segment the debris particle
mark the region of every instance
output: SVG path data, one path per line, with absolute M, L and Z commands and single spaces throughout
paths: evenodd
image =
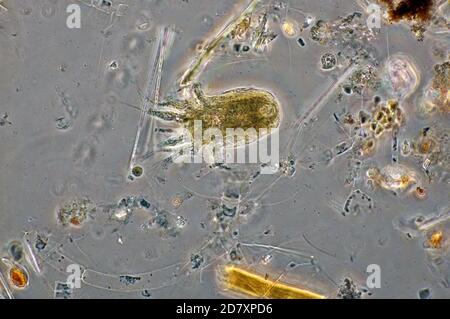
M 420 22 L 425 22 L 429 20 L 431 16 L 434 3 L 434 0 L 401 0 L 397 1 L 387 0 L 378 0 L 387 6 L 388 12 L 388 16 L 389 20 L 393 22 L 397 22 L 401 20 L 412 20 Z
M 345 299 L 360 299 L 362 295 L 362 293 L 355 284 L 351 278 L 344 278 L 343 282 L 340 284 L 339 289 L 337 296 L 338 298 Z
M 122 275 L 120 276 L 119 277 L 119 281 L 127 286 L 132 285 L 134 285 L 137 281 L 141 280 L 141 278 L 137 276 L 126 275 Z
M 443 232 L 441 231 L 437 231 L 433 233 L 432 233 L 429 239 L 428 240 L 429 245 L 433 248 L 438 249 L 442 247 L 442 243 L 444 238 Z

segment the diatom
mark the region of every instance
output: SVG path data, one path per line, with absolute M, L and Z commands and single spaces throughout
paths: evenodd
M 224 266 L 224 280 L 225 288 L 238 293 L 253 297 L 273 299 L 322 299 L 326 298 L 325 296 L 289 285 L 270 278 L 244 269 L 233 265 Z
M 286 20 L 281 24 L 281 28 L 283 32 L 284 35 L 289 38 L 295 37 L 298 33 L 299 32 L 299 28 L 296 22 L 292 20 Z
M 0 260 L 4 263 L 3 264 L 7 266 L 7 273 L 8 281 L 10 286 L 16 289 L 22 289 L 28 286 L 29 284 L 29 274 L 26 268 L 23 266 L 7 258 L 3 258 Z
M 442 231 L 437 231 L 432 233 L 428 240 L 428 243 L 431 247 L 436 249 L 441 248 L 444 237 Z
M 29 281 L 29 277 L 27 271 L 23 268 L 19 266 L 15 265 L 10 268 L 9 273 L 9 277 L 11 284 L 15 287 L 20 289 L 24 288 L 28 285 Z

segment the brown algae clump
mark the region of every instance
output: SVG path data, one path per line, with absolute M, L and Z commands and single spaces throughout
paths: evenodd
M 432 14 L 433 4 L 434 0 L 381 0 L 379 1 L 387 6 L 387 13 L 389 21 L 393 22 L 397 22 L 403 20 L 407 20 L 419 22 L 426 22 L 431 18 Z
M 419 110 L 423 114 L 430 114 L 437 110 L 445 114 L 450 114 L 450 96 L 449 92 L 450 82 L 450 61 L 446 61 L 441 64 L 434 65 L 434 77 L 426 89 L 423 97 L 421 103 L 420 101 Z
M 396 23 L 405 22 L 409 24 L 412 32 L 418 41 L 423 41 L 424 39 L 425 32 L 428 26 L 432 24 L 431 22 L 435 23 L 435 8 L 434 4 L 438 1 L 428 0 L 379 0 L 379 2 L 386 5 L 386 12 L 385 16 L 388 23 Z
M 397 129 L 404 124 L 405 119 L 404 114 L 400 107 L 398 106 L 398 102 L 394 100 L 388 100 L 385 105 L 381 105 L 374 110 L 370 124 L 370 129 L 373 133 L 375 137 L 381 136 L 384 132 L 389 131 L 393 129 Z
M 88 199 L 80 199 L 82 200 L 77 200 L 67 204 L 60 208 L 57 212 L 57 216 L 58 222 L 64 226 L 68 226 L 68 225 L 72 226 L 79 227 L 83 224 L 88 217 L 90 213 L 94 210 L 91 203 Z

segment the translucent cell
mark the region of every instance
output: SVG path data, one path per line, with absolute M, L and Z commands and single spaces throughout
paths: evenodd
M 390 57 L 386 62 L 384 71 L 385 75 L 384 76 L 388 86 L 389 92 L 395 97 L 399 99 L 403 99 L 407 97 L 413 93 L 416 89 L 420 81 L 420 74 L 415 63 L 414 63 L 410 57 L 403 54 L 398 54 Z

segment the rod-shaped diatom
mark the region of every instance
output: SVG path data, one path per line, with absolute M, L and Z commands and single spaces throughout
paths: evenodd
M 223 277 L 225 289 L 252 297 L 272 299 L 322 299 L 326 298 L 325 296 L 305 289 L 298 288 L 288 284 L 278 281 L 278 279 L 271 279 L 268 275 L 264 276 L 250 271 L 234 265 L 228 265 L 223 268 Z
M 152 107 L 158 104 L 159 98 L 163 65 L 168 51 L 172 44 L 174 33 L 168 25 L 160 28 L 158 35 L 157 44 L 153 55 L 153 59 L 150 59 L 150 65 L 148 69 L 149 75 L 147 79 L 147 86 L 146 86 L 144 99 L 138 123 L 137 130 L 130 159 L 129 171 L 131 171 L 137 161 L 138 153 L 140 153 L 147 143 L 147 136 L 143 132 L 150 130 L 151 132 L 152 124 L 152 120 L 148 121 L 147 115 Z M 146 130 L 146 126 L 150 126 L 151 127 Z
M 251 0 L 249 4 L 236 16 L 231 19 L 221 30 L 221 31 L 210 40 L 209 40 L 200 53 L 193 61 L 190 66 L 187 70 L 183 75 L 180 83 L 182 87 L 190 85 L 196 78 L 199 73 L 206 64 L 212 57 L 215 49 L 219 46 L 222 41 L 240 25 L 243 20 L 247 18 L 248 14 L 252 12 L 260 1 L 261 0 Z

